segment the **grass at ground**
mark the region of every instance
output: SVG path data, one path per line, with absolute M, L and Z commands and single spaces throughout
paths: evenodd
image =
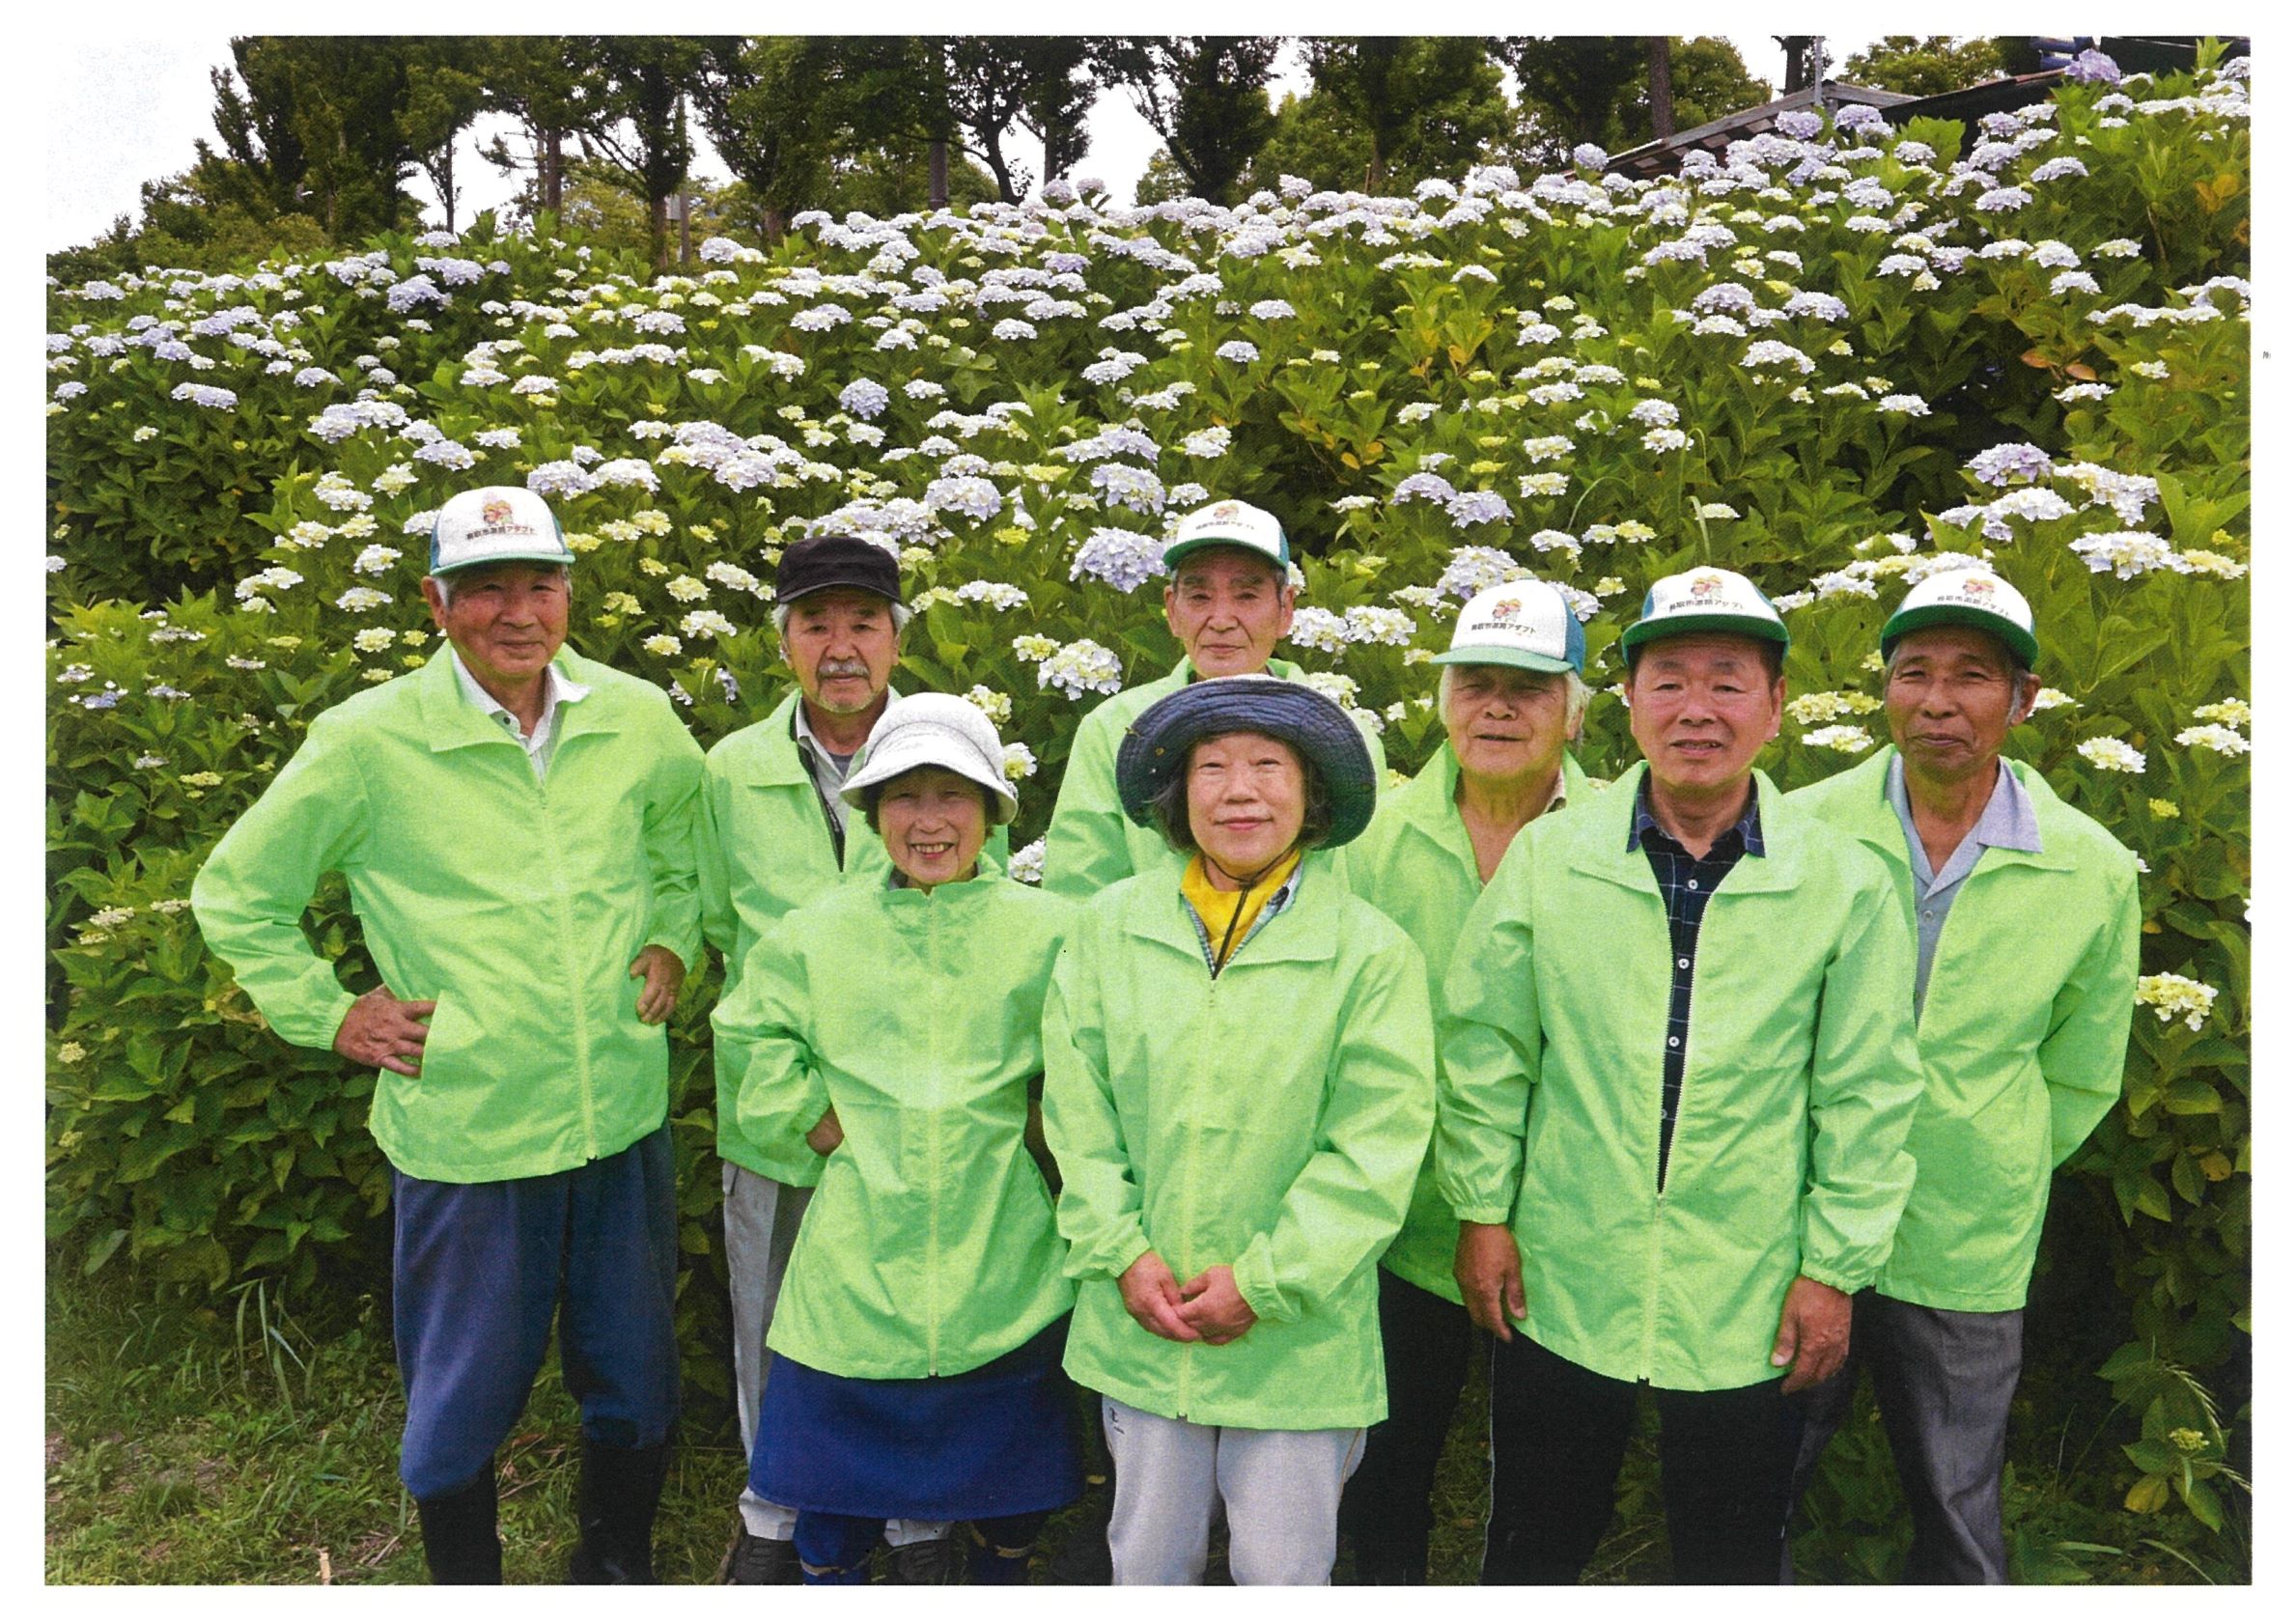
M 47 1300 L 46 1577 L 54 1584 L 422 1582 L 424 1574 L 413 1512 L 394 1472 L 402 1409 L 385 1310 L 372 1296 L 284 1304 L 253 1287 L 217 1308 L 146 1300 L 123 1274 L 91 1283 L 69 1273 L 50 1277 Z M 2027 1581 L 2246 1582 L 2246 1560 L 2180 1520 L 2125 1513 L 2110 1476 L 2109 1442 L 2073 1451 L 2062 1428 L 2042 1428 L 2026 1417 L 2014 1433 L 2007 1508 L 2018 1575 Z M 510 1582 L 555 1582 L 571 1553 L 577 1427 L 554 1365 L 546 1367 L 522 1423 L 500 1455 L 505 1576 Z M 1907 1538 L 1877 1423 L 1862 1399 L 1809 1501 L 1818 1521 L 1796 1540 L 1803 1581 L 1874 1582 L 1892 1574 Z M 707 1435 L 690 1420 L 673 1461 L 657 1532 L 657 1567 L 665 1583 L 710 1582 L 724 1550 L 744 1465 L 731 1435 Z M 1472 1377 L 1439 1475 L 1430 1574 L 1436 1583 L 1471 1583 L 1480 1553 L 1484 1497 L 1483 1381 Z M 1665 1582 L 1668 1569 L 1654 1442 L 1646 1413 L 1622 1473 L 1619 1518 L 1585 1577 L 1590 1583 Z M 1082 1532 L 1089 1519 L 1073 1511 L 1054 1523 L 1046 1544 Z

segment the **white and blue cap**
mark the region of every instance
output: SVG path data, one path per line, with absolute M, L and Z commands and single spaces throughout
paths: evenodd
M 1550 583 L 1525 578 L 1483 589 L 1461 605 L 1448 651 L 1434 657 L 1434 663 L 1504 665 L 1544 673 L 1584 672 L 1585 641 L 1582 628 L 1564 596 Z
M 459 492 L 441 506 L 433 524 L 430 554 L 430 574 L 437 575 L 483 565 L 518 562 L 570 566 L 574 558 L 549 507 L 540 493 L 518 487 L 488 486 Z
M 1783 650 L 1791 639 L 1778 610 L 1750 579 L 1736 572 L 1713 567 L 1701 567 L 1661 578 L 1647 591 L 1638 619 L 1621 634 L 1620 649 L 1630 659 L 1640 646 L 1666 637 L 1696 632 L 1726 632 L 1777 643 Z
M 1165 546 L 1162 559 L 1169 571 L 1188 553 L 1212 545 L 1233 546 L 1267 557 L 1282 574 L 1291 563 L 1288 541 L 1281 523 L 1271 512 L 1241 500 L 1225 499 L 1195 509 L 1181 519 L 1171 541 Z

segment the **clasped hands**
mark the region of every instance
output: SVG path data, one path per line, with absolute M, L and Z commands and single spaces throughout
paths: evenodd
M 1127 1310 L 1143 1328 L 1167 1340 L 1223 1345 L 1245 1334 L 1256 1322 L 1257 1314 L 1239 1293 L 1231 1268 L 1223 1265 L 1207 1269 L 1184 1283 L 1177 1281 L 1170 1268 L 1153 1248 L 1136 1258 L 1117 1279 Z

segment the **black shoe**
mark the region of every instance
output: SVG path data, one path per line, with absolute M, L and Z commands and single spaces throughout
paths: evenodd
M 579 1541 L 570 1563 L 568 1582 L 577 1584 L 656 1584 L 651 1549 L 652 1529 L 666 1472 L 669 1449 L 667 1442 L 637 1448 L 613 1446 L 584 1439 L 577 1497 Z
M 722 1583 L 742 1585 L 800 1584 L 803 1572 L 793 1540 L 770 1539 L 750 1534 L 745 1527 L 739 1531 L 725 1564 Z
M 962 1543 L 956 1536 L 943 1536 L 890 1548 L 885 1562 L 886 1582 L 909 1585 L 963 1584 L 968 1560 Z
M 492 1460 L 470 1484 L 451 1494 L 416 1501 L 430 1582 L 442 1585 L 501 1584 L 501 1554 L 497 1527 L 496 1479 Z

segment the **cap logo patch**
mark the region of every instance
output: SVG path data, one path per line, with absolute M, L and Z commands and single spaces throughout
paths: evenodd
M 1522 613 L 1523 605 L 1519 599 L 1507 598 L 1489 605 L 1487 612 L 1490 621 L 1501 624 L 1511 623 Z
M 1692 577 L 1688 584 L 1688 590 L 1693 599 L 1705 600 L 1723 588 L 1724 582 L 1721 576 L 1709 574 L 1700 574 Z
M 508 500 L 497 498 L 486 501 L 481 508 L 482 521 L 490 526 L 506 525 L 513 517 L 513 506 Z
M 1238 518 L 1242 512 L 1241 504 L 1234 501 L 1228 501 L 1218 504 L 1210 510 L 1208 517 L 1222 520 Z
M 1974 576 L 1963 582 L 1962 592 L 1965 596 L 1974 600 L 1982 601 L 1989 600 L 1994 590 L 1994 582 L 1989 577 Z

